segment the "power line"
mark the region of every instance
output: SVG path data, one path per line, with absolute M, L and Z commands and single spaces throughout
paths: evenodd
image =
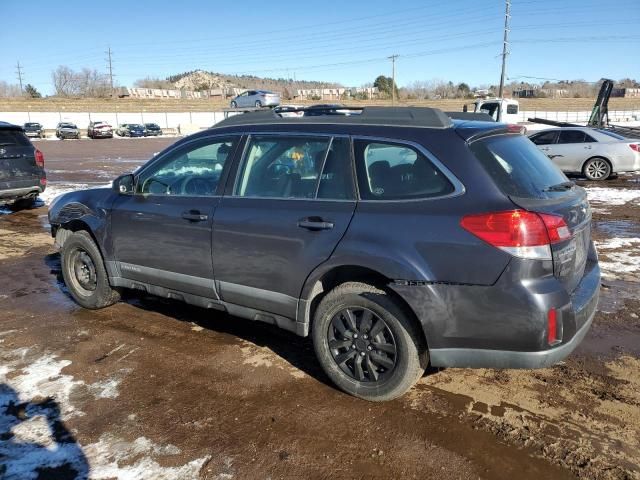
M 21 66 L 19 61 L 17 61 L 16 68 L 16 70 L 17 78 L 19 82 L 20 89 L 21 95 L 23 92 L 23 75 L 22 71 L 23 69 Z
M 499 98 L 503 98 L 503 93 L 505 77 L 506 62 L 506 58 L 508 54 L 508 38 L 509 28 L 510 14 L 511 0 L 506 0 L 505 14 L 504 33 L 502 61 L 501 73 L 498 96 Z

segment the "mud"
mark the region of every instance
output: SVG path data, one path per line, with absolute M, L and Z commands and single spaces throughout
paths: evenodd
M 384 404 L 372 404 L 344 395 L 333 387 L 317 365 L 310 342 L 273 327 L 130 292 L 121 303 L 100 311 L 81 310 L 69 297 L 61 280 L 59 258 L 48 236 L 45 205 L 31 210 L 0 214 L 0 478 L 30 478 L 9 476 L 8 467 L 36 478 L 120 478 L 212 479 L 251 478 L 379 478 L 498 479 L 531 478 L 640 479 L 640 318 L 639 279 L 632 271 L 620 275 L 614 267 L 603 283 L 601 308 L 585 341 L 567 361 L 552 368 L 534 371 L 450 369 L 431 371 L 403 398 Z M 169 143 L 167 139 L 42 142 L 52 185 L 103 184 L 111 177 L 131 170 Z M 640 205 L 636 200 L 615 206 L 594 203 L 594 237 L 598 242 L 635 238 L 640 224 Z M 627 243 L 600 253 L 605 263 L 616 253 L 633 259 L 638 247 Z M 621 177 L 605 186 L 614 189 L 640 189 L 637 177 Z

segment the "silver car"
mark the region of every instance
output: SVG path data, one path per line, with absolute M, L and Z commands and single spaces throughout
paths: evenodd
M 274 92 L 263 90 L 248 90 L 239 95 L 232 100 L 230 104 L 231 108 L 254 107 L 258 108 L 265 107 L 272 107 L 280 105 L 280 94 Z
M 558 166 L 563 172 L 582 174 L 589 180 L 604 180 L 617 173 L 622 172 L 640 171 L 640 139 L 629 139 L 609 131 L 584 127 L 561 127 L 563 128 L 548 129 L 536 132 L 529 135 L 530 140 Z

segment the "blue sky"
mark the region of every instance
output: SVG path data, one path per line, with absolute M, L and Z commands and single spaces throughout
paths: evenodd
M 130 86 L 135 80 L 146 76 L 159 77 L 199 68 L 218 72 L 339 82 L 350 87 L 373 81 L 378 74 L 391 75 L 391 62 L 385 57 L 398 53 L 396 68 L 398 85 L 435 79 L 465 81 L 471 85 L 498 84 L 505 0 L 432 0 L 306 1 L 302 0 L 221 2 L 189 0 L 171 1 L 90 1 L 0 0 L 0 80 L 16 83 L 16 60 L 24 66 L 24 83 L 32 83 L 44 94 L 52 94 L 51 73 L 59 64 L 76 69 L 87 67 L 106 73 L 105 51 L 111 46 L 116 84 Z M 509 79 L 543 78 L 597 80 L 602 77 L 640 79 L 640 0 L 618 0 L 613 4 L 599 0 L 512 0 L 511 41 L 507 72 Z

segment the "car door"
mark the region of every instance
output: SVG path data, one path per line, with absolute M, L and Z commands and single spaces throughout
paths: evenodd
M 559 130 L 548 130 L 541 132 L 537 133 L 530 136 L 530 139 L 538 148 L 540 150 L 552 160 L 554 160 L 555 152 L 555 146 L 557 141 Z
M 298 301 L 304 282 L 312 270 L 329 258 L 348 227 L 356 205 L 352 172 L 351 148 L 349 138 L 312 135 L 292 135 L 256 134 L 248 137 L 243 158 L 239 163 L 235 182 L 228 181 L 226 193 L 217 209 L 214 236 L 214 265 L 215 277 L 222 299 L 226 302 L 295 319 Z
M 243 93 L 239 95 L 237 99 L 237 103 L 238 107 L 244 107 L 248 106 L 249 102 L 248 101 L 248 93 L 250 92 L 243 92 Z
M 589 149 L 587 143 L 585 143 L 585 132 L 581 130 L 569 129 L 564 129 L 559 132 L 558 140 L 555 146 L 553 147 L 554 161 L 564 172 L 580 172 L 584 163 L 589 157 Z
M 212 136 L 185 143 L 169 150 L 139 172 L 136 176 L 135 194 L 120 195 L 113 204 L 111 216 L 112 249 L 116 264 L 122 277 L 178 291 L 209 298 L 217 298 L 213 277 L 212 246 L 212 223 L 215 210 L 219 202 L 224 177 L 229 167 L 231 157 L 238 143 L 239 136 Z

